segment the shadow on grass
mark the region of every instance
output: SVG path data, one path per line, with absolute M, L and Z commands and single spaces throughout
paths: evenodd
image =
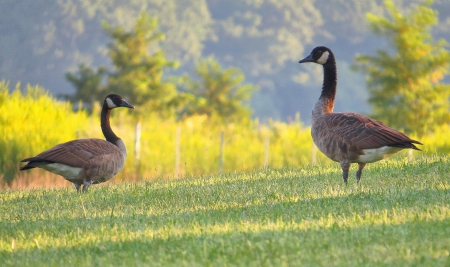
M 112 211 L 106 215 L 92 214 L 88 211 L 84 214 L 88 217 L 81 216 L 77 218 L 57 219 L 40 219 L 33 221 L 23 218 L 15 221 L 9 220 L 0 221 L 0 232 L 4 237 L 8 236 L 12 238 L 26 231 L 27 235 L 32 236 L 38 235 L 43 232 L 51 236 L 58 236 L 69 228 L 92 229 L 102 225 L 111 226 L 120 225 L 130 231 L 140 231 L 148 229 L 156 230 L 169 225 L 183 225 L 187 227 L 191 225 L 200 225 L 204 227 L 229 223 L 246 222 L 275 222 L 281 219 L 286 222 L 300 222 L 304 220 L 315 220 L 332 216 L 339 218 L 352 218 L 355 214 L 362 215 L 369 213 L 377 213 L 382 211 L 403 210 L 421 211 L 441 206 L 447 206 L 450 201 L 450 189 L 423 189 L 422 190 L 394 191 L 387 190 L 383 192 L 367 193 L 353 193 L 349 195 L 332 197 L 326 197 L 311 199 L 302 199 L 286 201 L 280 201 L 280 196 L 273 192 L 269 192 L 258 204 L 247 204 L 236 207 L 221 208 L 217 203 L 209 203 L 210 208 L 206 209 L 208 203 L 196 210 L 190 211 L 174 211 L 168 210 L 159 215 L 145 214 L 145 210 L 134 211 L 134 205 L 145 205 L 146 203 L 133 202 L 114 207 L 108 207 Z M 188 203 L 181 207 L 189 207 Z
M 335 224 L 301 229 L 288 228 L 289 223 L 325 219 L 331 216 L 341 221 L 354 216 L 385 211 L 424 211 L 438 207 L 447 207 L 450 202 L 450 193 L 448 187 L 438 187 L 440 179 L 448 184 L 448 177 L 428 178 L 427 173 L 438 169 L 441 174 L 449 165 L 435 164 L 409 168 L 408 173 L 421 176 L 417 182 L 409 180 L 407 184 L 403 184 L 404 174 L 396 167 L 385 168 L 381 166 L 368 170 L 366 179 L 360 187 L 350 185 L 346 187 L 341 182 L 339 169 L 317 173 L 304 172 L 297 175 L 295 170 L 284 172 L 270 172 L 265 176 L 237 179 L 233 176 L 224 176 L 223 180 L 214 181 L 188 180 L 177 183 L 164 182 L 96 188 L 87 194 L 79 195 L 68 189 L 50 191 L 42 190 L 30 191 L 3 198 L 3 204 L 25 210 L 17 213 L 22 216 L 19 220 L 4 214 L 0 222 L 0 239 L 7 243 L 14 239 L 28 241 L 41 238 L 58 240 L 58 244 L 41 246 L 0 252 L 0 260 L 9 265 L 58 265 L 92 265 L 173 265 L 186 266 L 199 265 L 282 266 L 315 265 L 330 266 L 335 265 L 362 266 L 371 264 L 393 266 L 447 266 L 450 247 L 450 218 L 441 220 L 417 218 L 409 221 L 380 224 L 363 223 L 353 227 Z M 62 212 L 64 208 L 70 211 L 56 219 L 49 218 L 52 212 Z M 93 239 L 82 239 L 85 232 L 97 234 Z M 84 201 L 84 213 L 76 209 L 82 209 L 80 201 Z M 114 230 L 101 233 L 101 227 Z M 40 207 L 43 212 L 41 216 L 36 216 Z M 197 232 L 186 231 L 194 227 Z M 214 226 L 222 230 L 214 232 Z M 26 217 L 28 211 L 33 218 Z M 161 230 L 167 231 L 163 237 Z M 105 210 L 112 212 L 98 213 Z M 276 226 L 267 227 L 271 223 Z
M 75 266 L 136 265 L 166 266 L 175 264 L 181 266 L 235 265 L 242 266 L 279 266 L 283 265 L 294 266 L 304 265 L 311 266 L 366 266 L 371 264 L 391 266 L 448 266 L 450 262 L 448 255 L 450 247 L 450 218 L 440 221 L 421 221 L 407 222 L 394 225 L 364 225 L 356 227 L 336 226 L 317 229 L 292 229 L 282 226 L 268 230 L 253 231 L 249 228 L 245 231 L 228 231 L 221 233 L 212 233 L 207 231 L 203 233 L 174 235 L 163 237 L 143 235 L 131 238 L 103 237 L 103 241 L 71 246 L 37 247 L 25 250 L 16 250 L 12 252 L 0 252 L 0 257 L 6 264 L 10 263 L 16 266 L 39 264 L 63 266 L 69 264 Z

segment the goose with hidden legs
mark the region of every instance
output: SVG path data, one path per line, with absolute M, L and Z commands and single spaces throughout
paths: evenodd
M 20 162 L 29 162 L 19 170 L 26 170 L 38 167 L 50 172 L 63 176 L 67 180 L 73 183 L 78 192 L 83 183 L 83 187 L 82 191 L 86 191 L 91 184 L 96 184 L 106 182 L 112 178 L 123 168 L 127 154 L 124 142 L 111 130 L 109 119 L 111 110 L 120 107 L 124 107 L 134 109 L 134 107 L 128 103 L 120 96 L 116 94 L 110 94 L 104 100 L 101 113 L 101 128 L 106 140 L 98 139 L 79 139 L 60 144 L 41 153 L 33 157 L 24 159 Z
M 316 103 L 312 111 L 312 117 L 311 121 L 312 125 L 311 134 L 314 142 L 321 152 L 334 161 L 339 162 L 343 172 L 343 179 L 346 184 L 351 163 L 358 163 L 359 167 L 356 176 L 357 182 L 359 183 L 363 170 L 366 164 L 381 160 L 403 149 L 410 149 L 421 150 L 414 145 L 417 144 L 423 145 L 419 141 L 413 140 L 404 134 L 387 126 L 380 122 L 365 116 L 354 113 L 333 113 L 334 103 L 337 84 L 337 71 L 335 58 L 332 52 L 328 47 L 320 46 L 313 49 L 310 55 L 298 62 L 300 63 L 313 62 L 323 66 L 324 75 L 322 91 L 319 99 Z

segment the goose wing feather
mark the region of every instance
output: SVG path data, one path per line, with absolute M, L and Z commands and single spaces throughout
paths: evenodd
M 60 144 L 33 157 L 22 160 L 22 162 L 41 161 L 51 163 L 58 163 L 67 165 L 73 167 L 82 167 L 89 162 L 91 162 L 96 159 L 100 160 L 107 160 L 115 154 L 119 152 L 119 156 L 122 153 L 118 147 L 105 140 L 99 139 L 79 139 Z
M 328 131 L 332 135 L 337 135 L 341 137 L 344 142 L 360 150 L 378 148 L 385 146 L 390 146 L 402 148 L 411 148 L 419 150 L 414 144 L 421 144 L 420 142 L 411 139 L 404 134 L 387 126 L 381 122 L 356 113 L 333 113 L 324 116 L 323 127 L 322 129 Z

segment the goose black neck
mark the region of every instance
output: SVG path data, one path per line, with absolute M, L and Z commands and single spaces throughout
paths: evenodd
M 110 110 L 106 103 L 104 103 L 102 108 L 101 117 L 101 128 L 104 135 L 107 141 L 115 145 L 117 145 L 117 143 L 116 143 L 120 138 L 117 136 L 115 134 L 112 130 L 110 126 L 110 121 L 109 121 L 111 109 Z
M 324 100 L 326 104 L 325 108 L 327 112 L 333 112 L 335 96 L 336 95 L 337 81 L 337 72 L 336 63 L 334 58 L 331 53 L 327 63 L 323 65 L 324 73 L 324 77 L 322 91 L 320 98 L 320 99 Z

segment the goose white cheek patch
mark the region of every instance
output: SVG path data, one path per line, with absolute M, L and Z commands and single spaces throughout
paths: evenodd
M 317 61 L 317 63 L 322 64 L 322 65 L 325 64 L 329 56 L 329 52 L 327 51 L 325 51 Z
M 114 102 L 109 98 L 107 98 L 106 100 L 107 104 L 110 109 L 118 107 L 114 104 Z

